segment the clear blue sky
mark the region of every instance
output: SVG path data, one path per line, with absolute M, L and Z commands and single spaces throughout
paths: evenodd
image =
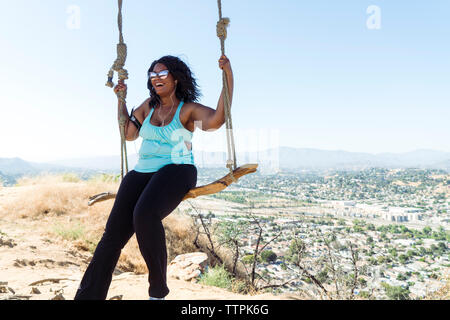
M 288 0 L 223 0 L 223 13 L 232 19 L 226 46 L 235 76 L 235 94 L 232 112 L 237 150 L 244 150 L 255 140 L 262 149 L 264 136 L 278 136 L 277 145 L 375 153 L 384 152 L 403 152 L 425 148 L 450 152 L 450 0 L 413 1 L 349 0 L 344 1 L 324 0 L 310 1 Z M 117 1 L 57 0 L 33 1 L 27 0 L 1 1 L 0 23 L 1 61 L 0 93 L 1 97 L 0 157 L 20 157 L 33 162 L 90 156 L 119 154 L 120 144 L 117 121 L 116 98 L 111 89 L 104 86 L 107 72 L 116 56 L 115 48 L 118 41 L 117 18 Z M 214 30 L 218 14 L 215 0 L 180 0 L 152 1 L 124 0 L 124 34 L 128 49 L 127 68 L 129 72 L 128 108 L 138 105 L 147 97 L 146 72 L 152 61 L 166 54 L 178 55 L 189 64 L 197 78 L 203 94 L 202 103 L 215 109 L 221 88 L 221 72 L 216 64 L 221 50 Z M 217 132 L 207 133 L 196 130 L 194 134 L 194 149 L 215 151 L 219 149 L 225 151 L 224 127 Z M 380 8 L 380 29 L 369 29 L 366 23 L 372 14 L 366 11 L 371 4 Z M 67 11 L 72 5 L 80 9 L 79 26 L 70 27 L 74 12 Z M 135 153 L 141 145 L 139 141 L 128 143 L 128 152 Z

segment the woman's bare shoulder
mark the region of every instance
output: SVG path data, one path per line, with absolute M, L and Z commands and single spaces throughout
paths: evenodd
M 191 107 L 189 108 L 194 108 L 203 107 L 205 106 L 201 104 L 196 102 L 189 102 L 185 103 L 185 105 Z
M 194 102 L 188 102 L 190 103 L 185 103 L 185 108 L 187 112 L 188 113 L 190 114 L 195 111 L 201 109 L 207 108 L 207 107 L 200 103 Z
M 140 106 L 139 106 L 134 110 L 134 114 L 140 121 L 142 119 L 141 123 L 146 116 L 149 112 L 149 108 L 150 110 L 149 104 L 150 98 L 148 98 L 142 102 Z
M 148 107 L 149 107 L 149 103 L 151 98 L 146 98 L 137 109 Z

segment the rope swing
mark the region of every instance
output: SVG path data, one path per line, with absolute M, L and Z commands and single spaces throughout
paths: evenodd
M 232 183 L 237 182 L 240 177 L 250 173 L 256 172 L 257 164 L 248 164 L 238 167 L 236 164 L 236 157 L 231 114 L 231 104 L 229 96 L 227 77 L 225 71 L 222 71 L 222 77 L 224 97 L 224 105 L 227 141 L 228 158 L 226 162 L 226 166 L 230 171 L 227 175 L 216 181 L 207 185 L 197 187 L 190 190 L 183 199 L 194 198 L 198 196 L 212 194 L 222 191 Z M 222 55 L 225 55 L 225 41 L 227 37 L 227 28 L 231 20 L 222 16 L 222 5 L 221 0 L 217 0 L 218 7 L 219 21 L 217 22 L 216 29 L 217 36 L 220 40 L 221 51 Z
M 226 166 L 230 170 L 231 176 L 234 180 L 233 170 L 237 169 L 236 168 L 236 159 L 234 141 L 233 134 L 233 130 L 231 116 L 231 105 L 229 95 L 227 77 L 225 71 L 222 71 L 222 76 L 224 92 L 224 99 L 227 140 L 228 158 Z M 225 40 L 227 37 L 227 28 L 230 22 L 230 18 L 222 18 L 222 9 L 221 0 L 218 0 L 219 21 L 218 21 L 216 26 L 217 36 L 220 40 L 221 47 L 221 51 L 222 55 L 225 55 Z
M 238 178 L 250 173 L 256 172 L 257 164 L 246 164 L 237 168 L 236 161 L 236 156 L 231 115 L 231 103 L 228 88 L 227 76 L 224 70 L 222 70 L 222 76 L 224 99 L 224 108 L 226 128 L 228 158 L 226 162 L 226 167 L 230 170 L 227 175 L 209 184 L 193 188 L 187 193 L 183 199 L 195 198 L 202 195 L 214 194 L 223 190 L 233 183 L 238 181 Z M 114 84 L 112 80 L 114 75 L 115 70 L 118 74 L 119 83 L 123 83 L 128 77 L 127 71 L 123 68 L 125 64 L 127 53 L 127 47 L 123 40 L 122 27 L 122 0 L 118 0 L 119 11 L 118 16 L 119 42 L 117 45 L 117 57 L 108 73 L 108 77 L 107 86 L 113 88 Z M 117 94 L 120 104 L 119 111 L 119 121 L 121 140 L 121 179 L 128 171 L 127 154 L 126 150 L 125 131 L 126 118 L 120 111 L 126 102 L 126 93 L 119 91 Z M 220 40 L 221 50 L 222 55 L 225 55 L 225 41 L 227 37 L 227 28 L 231 19 L 222 17 L 222 5 L 221 0 L 217 0 L 219 17 L 216 27 L 217 36 Z M 106 192 L 90 197 L 88 205 L 91 205 L 97 202 L 113 198 L 117 195 L 111 192 Z
M 118 20 L 119 38 L 119 42 L 117 45 L 117 57 L 108 73 L 108 80 L 106 86 L 113 88 L 114 86 L 113 80 L 114 72 L 115 70 L 118 74 L 118 82 L 123 83 L 128 78 L 128 74 L 127 70 L 122 67 L 124 67 L 127 55 L 127 47 L 124 42 L 122 28 L 122 0 L 118 0 Z M 123 106 L 126 105 L 126 92 L 120 91 L 116 93 L 119 100 L 118 116 L 119 122 L 121 141 L 121 179 L 123 179 L 125 170 L 125 174 L 128 173 L 128 166 L 126 144 L 125 134 L 125 130 L 126 118 L 121 111 Z

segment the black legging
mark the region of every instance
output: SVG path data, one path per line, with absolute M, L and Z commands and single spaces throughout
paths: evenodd
M 149 296 L 161 298 L 166 296 L 169 292 L 166 279 L 167 261 L 167 256 L 165 236 L 162 220 L 176 208 L 190 189 L 196 186 L 197 180 L 197 170 L 195 166 L 190 164 L 170 164 L 163 167 L 156 172 L 146 173 L 131 171 L 124 177 L 121 183 L 102 238 L 98 244 L 93 257 L 84 275 L 74 300 L 105 299 L 112 279 L 112 275 L 122 250 L 135 231 L 140 251 L 143 256 L 149 271 Z

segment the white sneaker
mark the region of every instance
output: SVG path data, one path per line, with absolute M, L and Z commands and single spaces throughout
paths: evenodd
M 164 296 L 163 298 L 150 297 L 149 300 L 165 300 Z

